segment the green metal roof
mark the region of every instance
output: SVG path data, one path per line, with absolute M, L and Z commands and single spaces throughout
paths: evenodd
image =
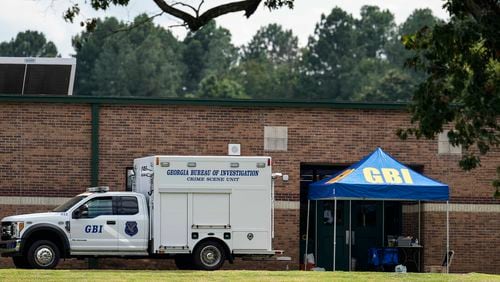
M 188 105 L 211 106 L 253 107 L 280 107 L 325 108 L 348 109 L 376 109 L 399 110 L 404 110 L 408 108 L 408 103 L 374 103 L 352 102 L 342 102 L 318 100 L 314 101 L 310 100 L 246 100 L 224 99 L 196 99 L 174 98 L 114 97 L 71 96 L 31 96 L 9 95 L 0 95 L 0 103 L 7 103 L 11 102 L 20 103 L 58 103 L 81 104 L 115 104 L 138 105 Z

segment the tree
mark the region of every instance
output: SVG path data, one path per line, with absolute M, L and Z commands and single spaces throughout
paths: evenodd
M 251 40 L 247 45 L 242 47 L 241 63 L 231 71 L 231 78 L 244 86 L 247 95 L 253 98 L 263 99 L 278 98 L 291 98 L 295 94 L 298 80 L 298 72 L 297 68 L 299 57 L 298 38 L 294 36 L 291 30 L 285 30 L 279 25 L 273 23 L 258 30 Z
M 231 99 L 246 99 L 251 98 L 245 94 L 244 88 L 236 82 L 227 78 L 218 79 L 215 75 L 210 75 L 201 82 L 199 91 L 197 96 L 203 98 L 208 98 Z
M 0 56 L 21 57 L 54 57 L 58 56 L 58 52 L 56 46 L 52 41 L 48 41 L 43 33 L 36 31 L 27 30 L 23 32 L 19 32 L 15 38 L 13 38 L 8 42 L 4 42 L 0 43 Z
M 402 40 L 403 36 L 416 33 L 416 32 L 425 27 L 430 28 L 434 27 L 439 21 L 432 13 L 431 9 L 415 9 L 412 13 L 397 29 L 397 31 L 392 35 L 385 48 L 388 60 L 396 66 L 401 67 L 403 66 L 405 61 L 410 57 L 414 55 L 414 51 L 405 48 L 401 40 Z M 414 70 L 410 70 L 414 73 Z M 423 80 L 419 80 L 420 83 Z M 422 74 L 424 72 L 419 72 Z
M 351 91 L 349 101 L 368 102 L 397 102 L 410 101 L 414 84 L 412 78 L 401 69 L 392 65 L 385 59 L 365 57 L 358 61 L 342 83 L 350 87 Z
M 355 29 L 355 22 L 352 16 L 336 6 L 328 16 L 322 15 L 320 22 L 316 25 L 314 36 L 309 38 L 308 47 L 304 50 L 303 61 L 303 65 L 301 68 L 301 86 L 300 95 L 305 98 L 314 99 L 349 99 L 350 89 L 346 89 L 343 83 L 347 75 L 352 69 L 360 54 L 360 50 L 357 45 Z
M 143 22 L 146 16 L 142 15 L 135 19 L 133 24 L 128 25 L 113 18 L 109 18 L 98 22 L 94 33 L 84 32 L 73 39 L 74 46 L 77 52 L 76 57 L 79 63 L 77 79 L 77 90 L 80 95 L 113 96 L 140 96 L 144 97 L 153 96 L 176 97 L 181 86 L 184 67 L 181 61 L 182 46 L 170 32 L 150 22 L 135 26 L 134 23 Z M 128 32 L 121 33 L 108 33 L 112 30 L 128 28 Z
M 436 24 L 433 28 L 423 28 L 416 33 L 402 38 L 406 47 L 416 53 L 408 62 L 408 66 L 424 70 L 428 76 L 426 80 L 419 85 L 414 95 L 411 109 L 413 127 L 398 131 L 401 138 L 407 138 L 410 134 L 419 137 L 432 138 L 447 125 L 452 127 L 448 134 L 450 142 L 455 146 L 460 145 L 465 150 L 459 164 L 463 169 L 470 170 L 480 165 L 480 156 L 485 154 L 500 144 L 500 127 L 498 123 L 500 111 L 500 60 L 500 2 L 493 0 L 475 0 L 467 1 L 449 0 L 444 4 L 451 16 L 450 22 Z
M 332 99 L 346 101 L 385 101 L 388 96 L 376 90 L 388 70 L 396 68 L 387 61 L 385 47 L 395 28 L 392 14 L 386 10 L 382 11 L 377 6 L 363 6 L 361 10 L 361 19 L 355 19 L 349 14 L 339 8 L 334 8 L 328 16 L 322 15 L 321 21 L 316 28 L 314 37 L 311 37 L 303 57 L 303 65 L 301 69 L 301 84 L 300 91 L 303 97 L 314 98 Z M 407 93 L 402 97 L 408 97 Z
M 256 33 L 248 44 L 242 48 L 243 53 L 242 58 L 243 60 L 262 59 L 266 59 L 275 64 L 293 63 L 297 59 L 299 54 L 298 39 L 291 30 L 283 30 L 282 26 L 277 24 L 269 24 L 268 26 L 262 27 Z
M 200 82 L 207 77 L 213 75 L 220 77 L 224 76 L 235 63 L 237 59 L 238 51 L 236 47 L 231 44 L 231 33 L 226 29 L 221 27 L 217 27 L 213 20 L 196 32 L 190 32 L 183 41 L 185 48 L 182 54 L 182 60 L 186 67 L 186 71 L 184 77 L 183 91 L 187 94 L 197 92 Z
M 245 16 L 248 18 L 256 11 L 262 0 L 243 0 L 230 2 L 230 1 L 202 10 L 205 0 L 200 0 L 198 5 L 192 5 L 191 1 L 179 1 L 175 2 L 163 0 L 152 0 L 157 6 L 162 11 L 149 19 L 166 13 L 183 21 L 182 25 L 188 27 L 192 32 L 196 31 L 217 17 L 230 13 L 243 11 Z M 84 1 L 84 6 L 89 2 L 92 8 L 96 10 L 106 10 L 112 5 L 127 6 L 130 0 L 93 0 L 89 1 Z M 270 9 L 277 9 L 286 6 L 293 9 L 294 0 L 265 0 L 264 5 Z M 73 22 L 80 12 L 80 7 L 77 2 L 67 9 L 63 16 L 65 20 Z M 86 26 L 87 31 L 93 30 L 97 22 L 97 18 L 89 18 L 79 23 L 83 26 Z
M 395 28 L 394 15 L 388 10 L 381 11 L 379 7 L 375 6 L 363 6 L 361 9 L 361 18 L 356 21 L 356 30 L 358 34 L 357 39 L 358 44 L 364 48 L 365 55 L 369 57 L 376 57 L 385 52 L 384 48 Z

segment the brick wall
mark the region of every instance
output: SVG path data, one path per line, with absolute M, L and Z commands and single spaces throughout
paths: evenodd
M 476 213 L 452 212 L 450 215 L 450 250 L 454 250 L 455 254 L 450 267 L 450 272 L 474 272 L 499 273 L 500 269 L 500 239 L 498 234 L 500 234 L 499 213 Z M 423 214 L 423 243 L 425 247 L 423 257 L 425 265 L 441 265 L 446 251 L 446 214 L 443 212 L 427 212 Z
M 100 128 L 99 185 L 109 185 L 112 190 L 123 190 L 125 183 L 125 168 L 131 165 L 134 158 L 154 154 L 205 155 L 227 155 L 227 143 L 241 143 L 242 155 L 269 155 L 273 157 L 274 170 L 290 175 L 290 180 L 286 183 L 279 181 L 276 187 L 276 199 L 284 201 L 298 201 L 300 197 L 299 184 L 300 163 L 319 163 L 346 164 L 355 162 L 379 146 L 404 163 L 424 165 L 424 174 L 450 185 L 452 201 L 464 203 L 482 203 L 498 205 L 500 201 L 491 199 L 493 189 L 490 184 L 500 157 L 498 149 L 482 159 L 482 167 L 471 172 L 464 172 L 457 166 L 458 156 L 437 154 L 437 141 L 415 140 L 400 141 L 394 134 L 396 129 L 409 125 L 408 116 L 403 110 L 369 110 L 314 108 L 274 108 L 172 105 L 101 105 Z M 90 184 L 91 126 L 90 106 L 84 104 L 20 103 L 0 103 L 0 196 L 71 196 L 82 191 Z M 459 251 L 462 245 L 473 242 L 475 250 L 465 259 L 465 254 L 457 255 L 453 271 L 470 271 L 499 272 L 500 261 L 494 257 L 486 264 L 483 254 L 488 254 L 492 249 L 483 230 L 498 232 L 500 221 L 498 213 L 464 213 L 453 214 L 452 247 Z M 276 237 L 274 243 L 275 249 L 284 249 L 293 259 L 289 266 L 297 268 L 299 253 L 299 209 L 285 209 L 276 211 Z M 424 240 L 428 245 L 425 249 L 425 264 L 432 264 L 441 260 L 442 255 L 436 246 L 435 234 L 445 234 L 440 228 L 442 213 L 425 213 L 423 224 Z M 288 126 L 288 152 L 267 152 L 263 150 L 264 126 Z M 38 206 L 10 207 L 0 206 L 0 216 L 19 211 L 33 212 L 42 209 Z M 233 267 L 272 267 L 281 269 L 282 265 L 240 262 Z M 412 218 L 402 226 L 411 226 Z M 499 242 L 490 240 L 498 248 Z
M 419 225 L 418 216 L 418 206 L 414 204 L 403 204 L 402 223 L 402 234 L 400 235 L 407 236 L 414 236 L 418 237 L 418 223 Z M 421 215 L 421 220 L 420 224 L 423 225 L 422 218 L 422 213 Z M 406 208 L 411 209 L 411 212 L 407 211 Z M 417 238 L 420 240 L 423 238 Z M 422 232 L 422 227 L 421 230 Z
M 82 191 L 82 186 L 90 185 L 90 137 L 91 132 L 90 107 L 85 105 L 39 104 L 0 104 L 0 196 L 72 196 L 76 193 Z

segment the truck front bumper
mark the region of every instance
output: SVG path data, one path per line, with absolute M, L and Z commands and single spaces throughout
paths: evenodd
M 3 256 L 10 256 L 20 251 L 21 243 L 21 239 L 16 239 L 14 240 L 0 241 L 0 255 Z

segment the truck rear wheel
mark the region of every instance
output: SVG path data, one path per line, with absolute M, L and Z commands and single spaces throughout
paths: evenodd
M 16 268 L 20 268 L 22 269 L 29 268 L 29 266 L 30 266 L 26 257 L 24 256 L 14 256 L 13 258 L 12 256 L 13 264 L 14 264 Z
M 27 260 L 31 268 L 42 269 L 51 269 L 56 267 L 59 261 L 60 257 L 60 253 L 59 249 L 53 242 L 46 240 L 41 240 L 39 241 L 35 241 L 29 248 L 27 254 Z
M 224 263 L 225 257 L 226 257 L 225 252 L 223 246 L 219 243 L 215 241 L 206 241 L 199 244 L 196 248 L 194 252 L 194 257 L 193 257 L 195 265 L 201 270 L 207 270 L 211 271 L 220 269 Z

